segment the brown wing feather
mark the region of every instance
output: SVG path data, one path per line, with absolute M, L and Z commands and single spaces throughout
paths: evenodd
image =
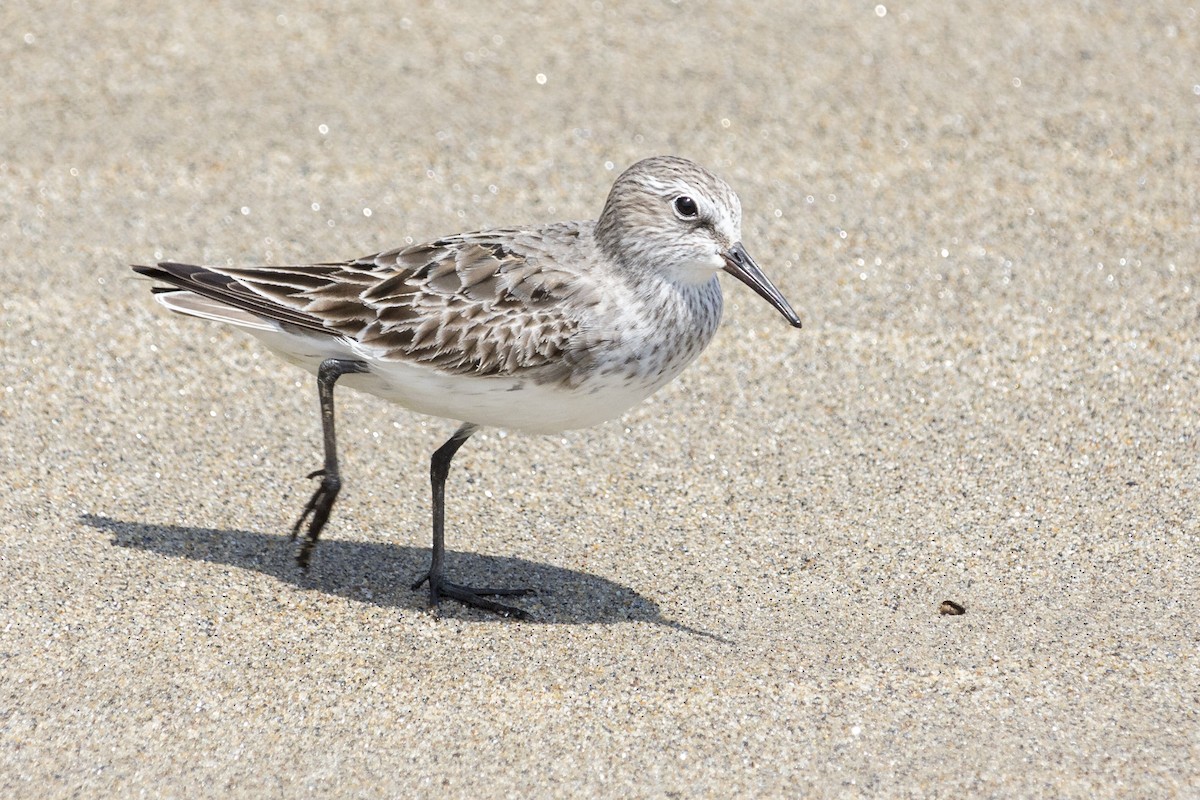
M 280 303 L 252 290 L 250 284 L 238 280 L 234 273 L 240 271 L 171 262 L 161 262 L 156 266 L 133 266 L 134 271 L 170 286 L 154 288 L 155 293 L 185 290 L 252 313 L 267 319 L 321 333 L 330 333 L 319 318 L 303 312 L 294 306 Z M 292 285 L 302 280 L 325 283 L 329 267 L 307 267 L 285 268 L 265 267 L 251 271 L 258 273 L 287 271 L 287 282 L 279 281 L 276 286 L 295 295 L 304 290 Z
M 378 348 L 383 358 L 424 363 L 448 372 L 488 375 L 510 375 L 531 370 L 547 378 L 574 370 L 588 355 L 579 333 L 585 312 L 598 301 L 590 284 L 546 254 L 544 248 L 571 245 L 581 232 L 578 224 L 569 223 L 538 231 L 502 230 L 462 235 L 389 251 L 348 262 L 307 266 L 237 268 L 193 266 L 166 262 L 154 267 L 134 267 L 142 274 L 281 323 L 324 334 L 343 336 Z

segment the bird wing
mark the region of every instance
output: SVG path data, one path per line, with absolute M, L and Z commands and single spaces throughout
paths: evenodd
M 591 244 L 577 241 L 586 229 L 581 223 L 564 223 L 544 230 L 505 229 L 458 235 L 343 262 L 302 266 L 220 267 L 163 262 L 153 267 L 135 266 L 133 270 L 169 285 L 155 290 L 172 310 L 249 327 L 279 326 L 356 341 L 382 359 L 426 364 L 446 372 L 482 375 L 512 375 L 530 370 L 546 371 L 573 370 L 587 355 L 580 334 L 589 308 L 599 301 L 593 285 L 574 262 L 586 260 Z M 579 259 L 555 258 L 556 252 L 579 255 Z

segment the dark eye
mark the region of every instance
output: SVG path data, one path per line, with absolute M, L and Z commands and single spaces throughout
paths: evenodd
M 693 219 L 697 218 L 699 213 L 697 205 L 694 199 L 688 196 L 680 196 L 674 200 L 673 205 L 676 212 L 681 218 L 688 219 Z

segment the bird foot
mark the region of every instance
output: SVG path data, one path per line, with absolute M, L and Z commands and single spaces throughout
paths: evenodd
M 491 612 L 503 617 L 525 620 L 530 619 L 529 613 L 519 608 L 509 606 L 490 600 L 487 596 L 522 596 L 536 594 L 537 590 L 530 588 L 497 588 L 469 587 L 453 583 L 428 573 L 412 585 L 412 590 L 417 590 L 428 581 L 430 585 L 430 604 L 436 606 L 443 597 L 455 600 L 467 606 Z
M 322 478 L 321 482 L 305 506 L 300 517 L 293 526 L 290 538 L 295 541 L 307 521 L 309 525 L 296 557 L 301 570 L 307 571 L 312 553 L 320 533 L 328 519 L 333 505 L 341 488 L 340 476 L 335 473 L 330 473 L 325 469 L 319 469 L 308 475 L 307 479 Z

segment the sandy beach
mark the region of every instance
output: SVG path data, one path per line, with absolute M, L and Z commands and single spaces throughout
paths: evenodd
M 1200 797 L 1200 336 L 1200 5 L 1189 4 L 721 2 L 463 3 L 123 4 L 106 1 L 69 5 L 34 2 L 0 7 L 0 274 L 4 279 L 0 333 L 0 797 L 996 797 Z M 485 226 L 595 217 L 620 170 L 655 153 L 687 156 L 722 176 L 742 197 L 744 243 L 805 321 L 796 331 L 749 289 L 723 277 L 726 311 L 715 341 L 680 378 L 616 422 L 548 437 L 485 429 L 458 454 L 448 480 L 450 569 L 463 580 L 544 588 L 518 602 L 535 620 L 509 622 L 410 590 L 429 558 L 429 455 L 457 426 L 350 391 L 338 393 L 344 491 L 306 574 L 287 535 L 311 491 L 322 452 L 314 380 L 234 330 L 168 314 L 127 266 L 166 259 L 223 265 L 336 261 Z

